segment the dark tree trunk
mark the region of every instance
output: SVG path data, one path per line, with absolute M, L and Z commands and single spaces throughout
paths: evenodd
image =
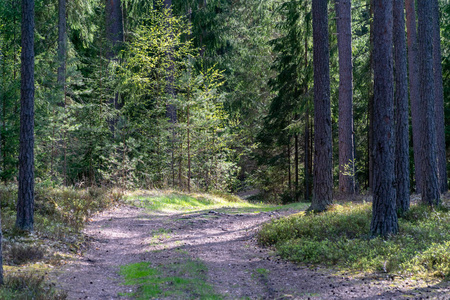
M 373 125 L 374 113 L 373 76 L 373 40 L 373 34 L 374 30 L 373 21 L 373 7 L 374 5 L 373 0 L 369 0 L 370 6 L 370 18 L 371 16 L 369 37 L 370 49 L 369 68 L 370 76 L 370 80 L 368 92 L 368 132 L 367 136 L 368 140 L 367 159 L 367 166 L 368 174 L 367 178 L 369 190 L 373 193 L 373 151 L 374 147 L 373 140 L 374 127 Z
M 287 150 L 288 166 L 288 186 L 289 192 L 290 194 L 292 193 L 292 189 L 291 172 L 291 151 L 290 147 L 291 137 L 290 135 L 288 138 Z
M 440 34 L 439 9 L 439 4 L 438 0 L 432 0 L 433 6 L 433 49 L 434 79 L 435 101 L 436 138 L 437 144 L 437 156 L 439 180 L 439 189 L 441 193 L 446 193 L 448 189 L 446 163 L 446 150 L 445 139 L 444 94 L 443 89 L 442 66 L 441 47 Z
M 419 71 L 420 77 L 420 110 L 424 117 L 423 123 L 420 125 L 422 130 L 420 144 L 423 154 L 422 175 L 423 173 L 422 183 L 422 201 L 430 206 L 438 205 L 440 201 L 440 197 L 438 181 L 436 154 L 436 143 L 435 110 L 434 74 L 433 69 L 433 6 L 430 0 L 417 0 L 418 24 L 418 56 L 420 59 Z
M 34 0 L 22 0 L 22 32 L 21 73 L 21 100 L 20 123 L 19 165 L 19 172 L 18 195 L 17 210 L 16 227 L 21 230 L 32 231 L 34 224 Z
M 309 128 L 310 124 L 309 117 L 309 111 L 307 108 L 306 115 L 305 136 L 305 157 L 304 161 L 305 177 L 305 200 L 309 200 L 311 195 L 310 184 L 311 179 L 310 168 L 310 156 L 311 150 L 309 146 L 310 144 L 310 132 Z
M 58 61 L 59 65 L 57 73 L 57 81 L 59 86 L 62 91 L 62 95 L 64 92 L 66 77 L 66 59 L 67 45 L 66 32 L 67 28 L 66 17 L 66 0 L 59 0 L 58 15 Z
M 419 66 L 417 52 L 417 34 L 416 23 L 415 4 L 415 0 L 406 0 L 406 20 L 407 34 L 408 56 L 409 89 L 410 93 L 411 114 L 414 157 L 416 190 L 416 192 L 421 193 L 422 191 L 422 165 L 423 157 L 422 150 L 420 146 L 420 139 L 421 127 L 423 123 L 422 119 L 422 115 L 420 111 L 420 97 Z
M 351 0 L 336 0 L 335 3 L 337 30 L 337 34 L 339 57 L 339 191 L 345 194 L 354 194 L 355 190 L 354 169 L 354 147 L 353 124 L 353 105 L 352 101 L 353 97 L 353 91 L 352 58 L 352 44 L 351 21 Z
M 374 0 L 374 15 L 373 22 L 374 28 L 373 37 L 374 101 L 374 153 L 374 168 L 373 207 L 371 227 L 371 236 L 396 234 L 398 231 L 398 221 L 397 217 L 394 181 L 395 181 L 394 170 L 394 110 L 392 49 L 393 41 L 393 8 L 391 0 Z
M 324 211 L 332 202 L 332 191 L 333 187 L 332 168 L 332 146 L 331 123 L 330 95 L 329 58 L 328 21 L 327 0 L 312 0 L 313 30 L 313 53 L 314 75 L 314 101 L 315 113 L 314 120 L 315 130 L 314 128 L 315 135 L 314 139 L 315 143 L 314 184 L 314 195 L 311 205 L 310 210 L 317 211 Z
M 409 121 L 408 92 L 406 44 L 405 29 L 404 6 L 404 0 L 393 0 L 394 19 L 393 36 L 394 41 L 395 83 L 395 110 L 396 108 L 395 118 L 396 154 L 395 169 L 397 188 L 397 193 L 396 197 L 397 205 L 397 211 L 402 215 L 409 210 L 410 203 L 409 160 Z
M 107 58 L 111 60 L 116 59 L 118 49 L 123 42 L 124 38 L 123 29 L 123 22 L 122 7 L 121 0 L 106 0 L 106 32 L 107 38 L 110 44 L 110 48 L 107 52 Z M 119 101 L 119 94 L 115 92 L 114 98 L 109 100 L 113 108 L 118 109 L 120 108 Z M 115 127 L 117 122 L 117 118 L 113 117 L 109 122 L 111 132 L 114 137 L 115 134 Z

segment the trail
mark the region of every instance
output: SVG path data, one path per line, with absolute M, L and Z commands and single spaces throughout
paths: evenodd
M 123 285 L 124 280 L 118 273 L 120 266 L 141 262 L 149 262 L 153 265 L 165 265 L 181 263 L 188 257 L 202 262 L 207 267 L 206 280 L 223 299 L 397 299 L 450 299 L 450 285 L 432 286 L 404 281 L 394 283 L 384 275 L 367 277 L 347 274 L 343 274 L 311 266 L 301 266 L 281 260 L 269 250 L 258 247 L 255 240 L 255 234 L 262 223 L 294 212 L 288 211 L 253 213 L 236 213 L 236 210 L 205 211 L 188 213 L 149 213 L 144 210 L 130 206 L 121 206 L 116 209 L 99 213 L 86 227 L 85 232 L 91 241 L 89 249 L 73 263 L 64 267 L 57 281 L 59 286 L 68 292 L 69 299 L 134 299 L 126 295 L 135 291 L 136 287 Z M 180 299 L 197 299 L 198 295 L 184 295 Z M 177 299 L 174 295 L 165 298 L 159 295 L 156 299 Z

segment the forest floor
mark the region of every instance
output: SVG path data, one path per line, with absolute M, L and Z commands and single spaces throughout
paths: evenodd
M 409 279 L 393 279 L 381 274 L 349 274 L 317 266 L 303 266 L 281 260 L 269 249 L 259 247 L 254 236 L 262 223 L 297 212 L 292 210 L 281 210 L 262 212 L 231 208 L 185 212 L 154 212 L 126 204 L 98 214 L 88 224 L 85 231 L 89 241 L 88 250 L 72 262 L 62 267 L 57 278 L 58 285 L 68 292 L 68 299 L 241 299 L 450 299 L 450 282 L 434 283 Z

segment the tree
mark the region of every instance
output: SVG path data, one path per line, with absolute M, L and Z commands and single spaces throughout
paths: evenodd
M 420 147 L 423 152 L 422 173 L 422 201 L 431 206 L 438 205 L 440 201 L 440 197 L 438 181 L 438 174 L 436 156 L 436 138 L 435 115 L 435 98 L 434 83 L 433 60 L 433 8 L 432 1 L 426 0 L 420 0 L 417 2 L 418 24 L 418 50 L 420 82 L 420 111 L 424 116 L 423 123 L 421 127 L 422 132 L 420 135 Z
M 315 137 L 314 135 L 315 146 L 314 151 L 315 155 L 314 168 L 314 195 L 311 205 L 310 210 L 317 211 L 324 211 L 332 202 L 332 191 L 333 187 L 332 168 L 332 144 L 330 94 L 330 79 L 328 28 L 328 21 L 327 0 L 312 0 L 312 7 L 313 31 L 313 56 L 314 78 L 314 111 L 315 109 L 314 121 Z
M 439 189 L 441 193 L 445 193 L 448 189 L 446 161 L 447 163 L 446 154 L 445 134 L 444 113 L 444 100 L 443 79 L 442 68 L 441 45 L 439 14 L 439 4 L 438 0 L 432 0 L 433 33 L 433 55 L 434 77 L 435 103 L 435 120 L 436 130 L 437 152 L 437 157 L 439 180 Z
M 395 180 L 394 165 L 394 123 L 393 74 L 392 56 L 393 34 L 393 6 L 391 0 L 374 0 L 374 12 L 373 23 L 374 27 L 373 36 L 373 60 L 374 82 L 374 128 L 373 137 L 374 173 L 373 202 L 371 228 L 371 236 L 396 234 L 398 231 L 398 222 L 396 209 L 395 190 L 394 184 Z
M 422 191 L 422 180 L 423 176 L 422 171 L 423 156 L 421 147 L 420 146 L 420 141 L 421 127 L 423 123 L 422 118 L 422 114 L 420 110 L 419 67 L 418 59 L 416 19 L 415 8 L 415 0 L 406 0 L 406 21 L 407 33 L 408 55 L 408 61 L 409 85 L 411 109 L 412 129 L 413 139 L 414 161 L 416 185 L 416 192 L 421 193 Z
M 409 126 L 408 122 L 409 118 L 408 95 L 407 72 L 406 40 L 405 33 L 404 0 L 393 0 L 393 20 L 394 24 L 393 31 L 395 72 L 394 76 L 395 84 L 395 135 L 396 139 L 395 162 L 395 170 L 397 186 L 396 191 L 397 210 L 402 214 L 409 210 L 410 199 L 409 195 L 410 191 L 409 175 Z
M 32 231 L 34 224 L 34 90 L 34 0 L 22 0 L 22 32 L 21 73 L 21 99 L 20 122 L 19 168 L 18 196 L 17 209 L 16 227 L 22 230 Z
M 353 194 L 355 191 L 354 164 L 354 147 L 353 124 L 353 92 L 352 43 L 351 20 L 351 0 L 336 0 L 335 4 L 337 29 L 337 34 L 339 57 L 339 191 L 345 194 Z

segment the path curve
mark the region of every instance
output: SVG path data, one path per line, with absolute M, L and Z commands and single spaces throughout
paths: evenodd
M 207 282 L 213 286 L 216 293 L 222 295 L 224 299 L 372 299 L 450 299 L 450 286 L 427 286 L 412 288 L 406 284 L 394 286 L 389 278 L 336 275 L 330 270 L 301 266 L 281 260 L 267 249 L 256 246 L 255 236 L 257 229 L 266 221 L 292 213 L 288 211 L 237 214 L 224 212 L 210 211 L 187 213 L 171 213 L 163 214 L 149 213 L 133 206 L 121 206 L 115 209 L 100 213 L 87 225 L 85 232 L 91 242 L 88 250 L 73 263 L 64 267 L 57 281 L 61 288 L 67 291 L 70 299 L 128 299 L 123 294 L 133 292 L 135 287 L 122 285 L 123 279 L 118 273 L 120 266 L 140 262 L 167 264 L 183 257 L 179 253 L 187 254 L 193 259 L 200 259 L 207 267 Z

